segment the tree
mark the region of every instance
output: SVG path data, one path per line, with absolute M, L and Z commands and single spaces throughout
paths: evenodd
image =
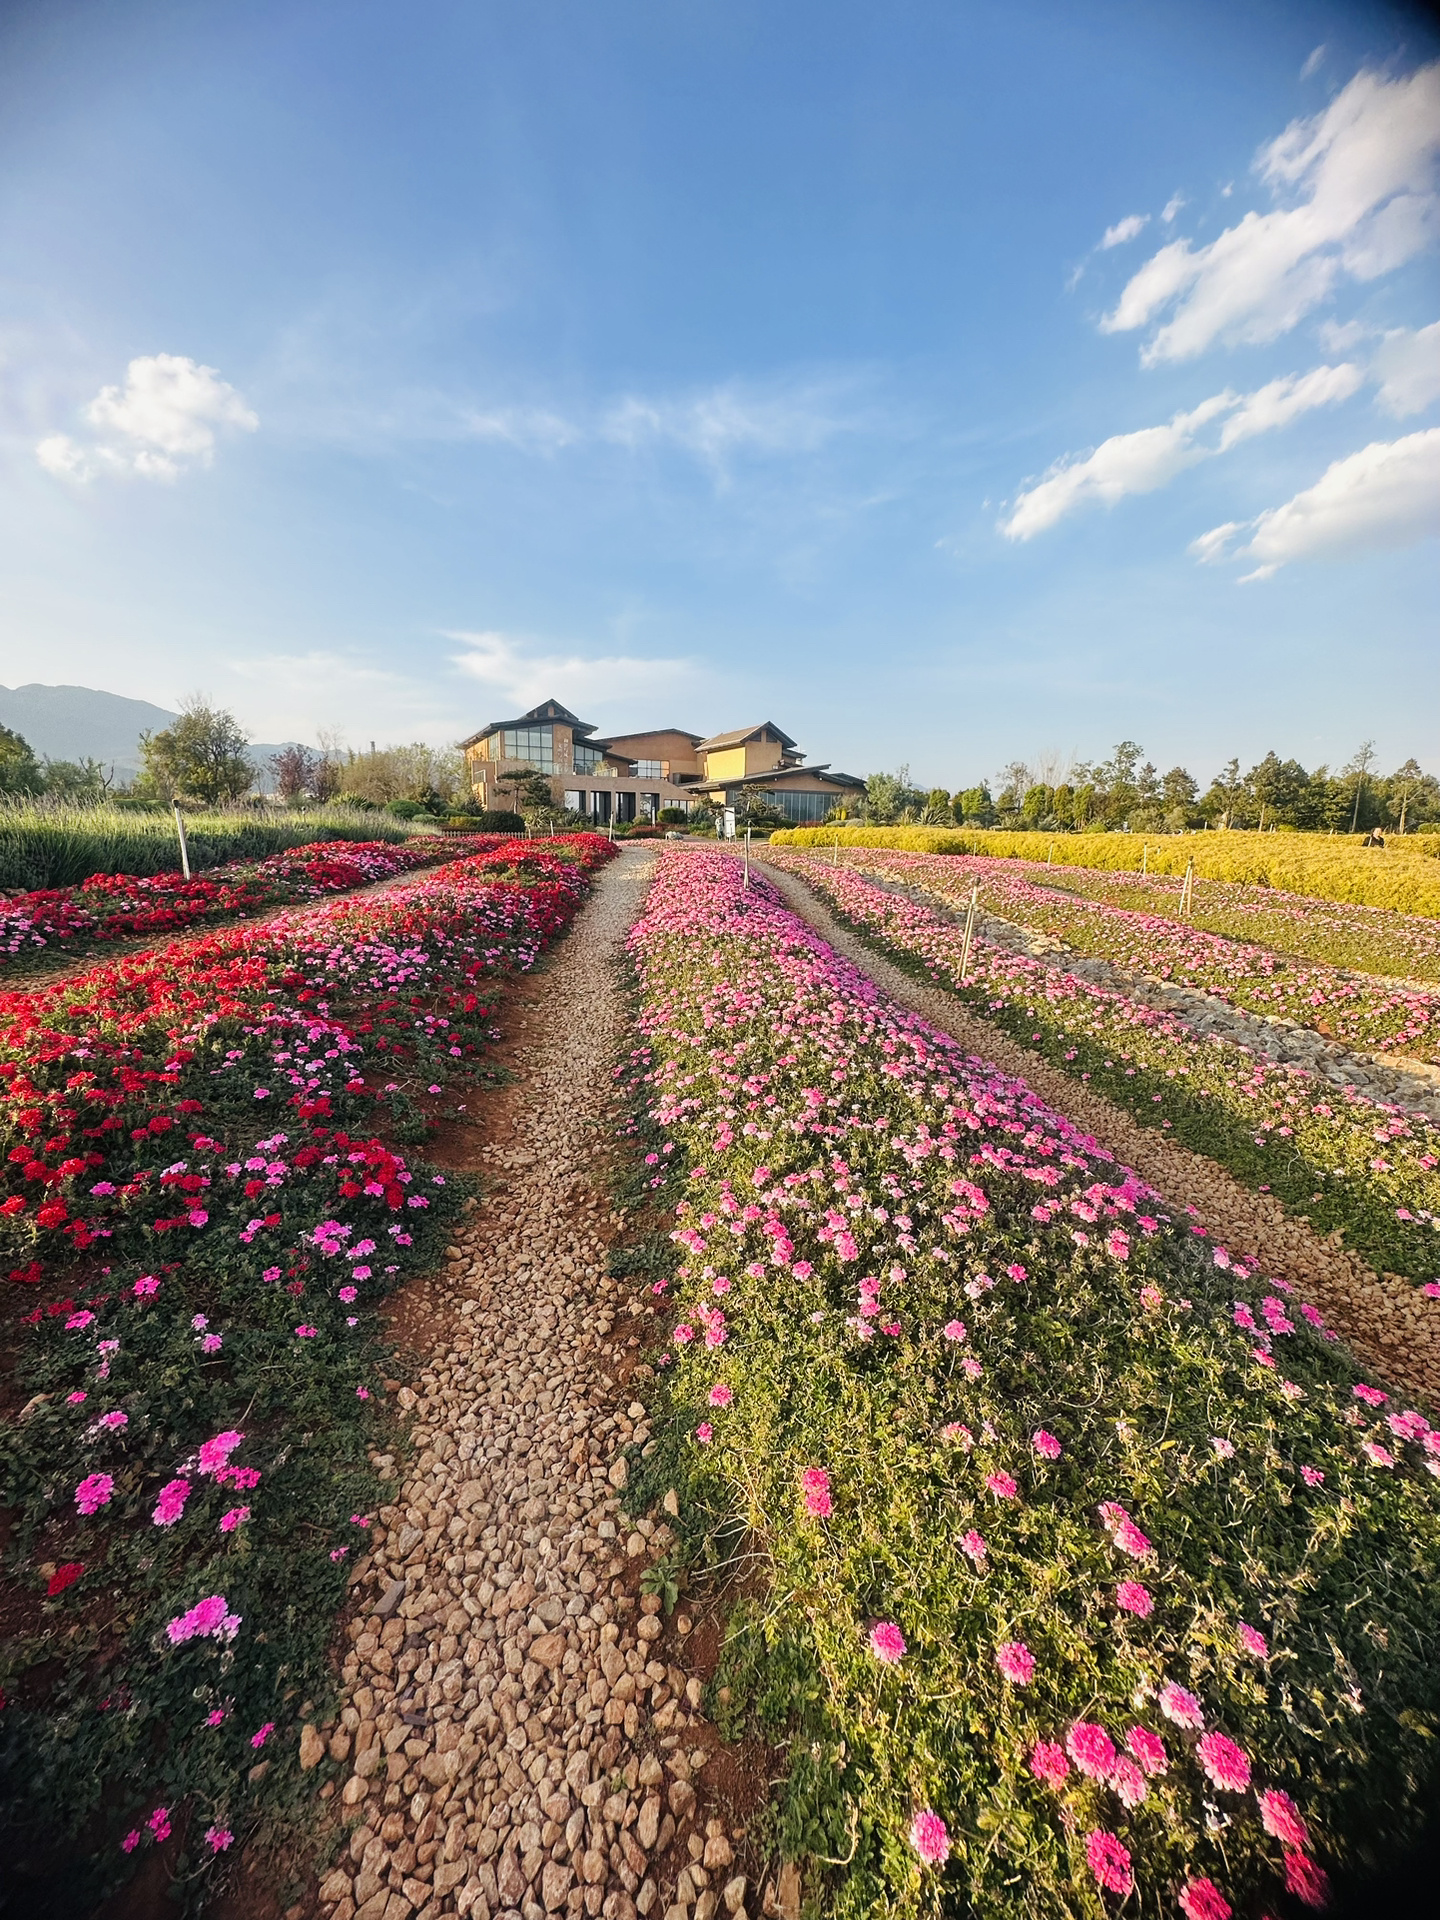
M 80 804 L 99 804 L 105 797 L 113 780 L 113 769 L 108 771 L 91 757 L 79 762 L 47 759 L 43 768 L 45 796 Z
M 295 744 L 284 748 L 270 759 L 270 768 L 276 782 L 276 791 L 281 799 L 292 802 L 314 797 L 320 763 L 319 758 L 303 745 Z
M 0 793 L 13 794 L 39 794 L 45 786 L 43 773 L 28 742 L 19 733 L 0 725 Z
M 1200 804 L 1202 813 L 1218 828 L 1228 829 L 1234 826 L 1236 808 L 1243 791 L 1238 756 L 1233 756 L 1212 781 L 1210 787 Z
M 1412 820 L 1433 818 L 1440 809 L 1440 784 L 1435 777 L 1424 772 L 1412 756 L 1387 781 L 1388 810 L 1391 818 L 1398 821 L 1398 830 L 1402 835 L 1406 830 L 1407 818 Z
M 1354 802 L 1350 831 L 1354 833 L 1358 830 L 1361 802 L 1368 770 L 1375 760 L 1374 744 L 1372 740 L 1365 740 L 1344 771 L 1355 779 Z
M 894 774 L 878 773 L 868 777 L 866 783 L 865 816 L 872 824 L 888 824 L 899 818 L 908 808 L 917 811 L 924 805 L 924 797 L 909 785 L 910 769 L 903 763 Z
M 254 780 L 254 769 L 245 751 L 248 737 L 230 711 L 212 708 L 202 695 L 189 697 L 174 725 L 156 734 L 142 734 L 143 784 L 169 801 L 187 799 L 211 806 L 243 796 Z
M 994 823 L 996 816 L 995 806 L 987 783 L 983 782 L 978 786 L 956 793 L 953 803 L 953 810 L 959 823 L 971 825 L 988 826 Z
M 936 788 L 930 791 L 921 814 L 921 824 L 931 826 L 948 824 L 953 817 L 950 795 L 945 790 Z

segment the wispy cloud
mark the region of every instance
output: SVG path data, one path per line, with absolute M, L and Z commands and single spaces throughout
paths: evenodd
M 1201 536 L 1190 548 L 1196 558 L 1210 564 L 1226 558 L 1258 562 L 1241 580 L 1265 579 L 1283 565 L 1301 559 L 1347 557 L 1360 552 L 1404 547 L 1440 533 L 1440 428 L 1432 428 L 1392 442 L 1376 442 L 1332 464 L 1315 485 L 1247 523 L 1228 523 Z M 1248 540 L 1238 547 L 1233 544 L 1238 535 L 1249 532 Z
M 761 387 L 735 380 L 684 396 L 656 398 L 628 394 L 605 412 L 600 431 L 608 441 L 634 450 L 663 443 L 675 446 L 719 469 L 735 454 L 780 457 L 814 452 L 840 433 L 854 429 L 859 423 L 851 402 L 852 383 L 811 381 Z
M 1422 411 L 1440 399 L 1440 321 L 1419 330 L 1398 329 L 1386 333 L 1375 355 L 1374 372 L 1380 383 L 1379 404 L 1395 417 L 1402 417 Z
M 494 630 L 470 631 L 448 631 L 444 637 L 461 644 L 463 651 L 451 657 L 453 666 L 490 692 L 499 705 L 519 713 L 552 696 L 573 707 L 611 708 L 695 686 L 705 677 L 703 668 L 688 659 L 615 654 L 592 656 L 573 650 L 557 650 L 542 641 Z
M 134 358 L 128 365 L 124 386 L 105 386 L 83 411 L 94 433 L 82 441 L 60 432 L 39 441 L 35 455 L 44 469 L 67 480 L 86 482 L 106 472 L 172 483 L 190 464 L 210 465 L 219 428 L 255 431 L 260 421 L 235 389 L 219 377 L 218 372 L 187 357 L 165 354 Z
M 1299 76 L 1302 81 L 1313 77 L 1323 63 L 1327 53 L 1327 43 L 1320 43 L 1310 53 L 1301 67 Z
M 1148 223 L 1150 216 L 1146 214 L 1133 214 L 1123 218 L 1105 231 L 1099 244 L 1099 250 L 1108 250 L 1128 242 L 1137 237 Z
M 492 410 L 462 409 L 460 416 L 462 432 L 466 437 L 504 443 L 524 452 L 551 454 L 580 442 L 587 436 L 581 426 L 557 413 L 543 408 L 501 408 Z
M 1435 163 L 1440 144 L 1440 63 L 1393 80 L 1367 70 L 1357 75 L 1320 114 L 1295 122 L 1259 153 L 1255 169 L 1276 196 L 1295 194 L 1296 204 L 1262 214 L 1251 211 L 1207 246 L 1195 250 L 1187 238 L 1168 243 L 1138 270 L 1101 326 L 1108 333 L 1147 327 L 1168 311 L 1170 318 L 1154 330 L 1141 353 L 1144 364 L 1184 360 L 1219 344 L 1270 341 L 1292 328 L 1344 278 L 1372 281 L 1413 257 L 1431 236 L 1436 212 Z
M 1162 222 L 1168 225 L 1172 223 L 1178 214 L 1188 202 L 1183 193 L 1176 191 L 1167 202 L 1160 215 Z
M 1354 393 L 1365 378 L 1359 368 L 1348 363 L 1275 380 L 1247 395 L 1226 389 L 1161 425 L 1109 438 L 1088 455 L 1066 455 L 1033 485 L 1021 491 L 999 530 L 1012 541 L 1027 541 L 1079 508 L 1091 504 L 1111 506 L 1128 495 L 1149 493 L 1164 487 L 1183 470 L 1258 434 L 1280 428 L 1310 409 L 1335 403 Z M 1229 415 L 1217 441 L 1200 440 L 1199 431 L 1211 421 Z

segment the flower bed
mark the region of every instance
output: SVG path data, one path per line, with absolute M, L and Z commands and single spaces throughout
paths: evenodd
M 1190 860 L 1202 878 L 1433 917 L 1440 916 L 1440 844 L 1430 835 L 1408 837 L 1386 850 L 1363 849 L 1357 839 L 1313 833 L 1206 832 L 1146 839 L 1141 833 L 1051 833 L 908 827 L 828 827 L 783 829 L 774 840 L 794 846 L 886 847 L 938 854 L 980 854 L 1042 863 L 1052 855 L 1110 873 L 1139 872 L 1143 863 L 1152 874 L 1183 875 Z
M 630 1463 L 637 1506 L 673 1485 L 691 1553 L 725 1560 L 748 1531 L 770 1561 L 771 1594 L 736 1615 L 711 1703 L 729 1732 L 754 1715 L 774 1740 L 789 1726 L 791 1766 L 775 1821 L 788 1850 L 829 1862 L 826 1914 L 1101 1915 L 1132 1896 L 1135 1911 L 1203 1920 L 1273 1910 L 1285 1887 L 1314 1906 L 1327 1883 L 1381 1859 L 1431 1804 L 1440 1713 L 1440 1444 L 1424 1417 L 1363 1378 L 1311 1308 L 1164 1217 L 1152 1192 L 1030 1092 L 898 1007 L 779 904 L 763 878 L 742 895 L 737 862 L 725 855 L 667 850 L 632 946 L 641 990 L 640 1045 L 625 1072 L 645 1146 L 644 1184 L 677 1200 L 672 1274 L 653 1283 L 675 1312 L 653 1457 Z
M 50 948 L 82 949 L 137 933 L 171 932 L 201 922 L 239 918 L 278 905 L 298 903 L 360 888 L 382 879 L 436 865 L 455 857 L 455 845 L 431 835 L 400 842 L 321 842 L 290 849 L 261 860 L 236 861 L 186 880 L 178 870 L 149 876 L 97 873 L 78 886 L 0 897 L 0 964 Z M 503 836 L 475 835 L 471 844 L 476 854 L 501 846 Z
M 180 1878 L 203 1892 L 207 1865 L 296 1787 L 295 1722 L 328 1687 L 325 1651 L 352 1562 L 365 1551 L 378 1485 L 366 1454 L 377 1433 L 378 1302 L 407 1275 L 429 1267 L 461 1191 L 375 1133 L 409 1091 L 435 1093 L 476 1066 L 488 1038 L 497 976 L 527 968 L 570 919 L 608 845 L 582 836 L 455 862 L 378 898 L 327 904 L 97 969 L 39 993 L 0 995 L 0 1140 L 7 1153 L 0 1244 L 21 1314 L 12 1395 L 22 1411 L 0 1436 L 0 1498 L 13 1514 L 7 1554 L 12 1627 L 4 1658 L 0 1743 L 9 1818 L 32 1836 L 38 1825 L 100 1837 L 92 1868 L 96 1892 L 175 1828 Z
M 918 902 L 888 892 L 848 869 L 788 858 L 852 926 L 903 962 L 955 992 L 975 1011 L 1077 1078 L 1090 1082 L 1145 1123 L 1173 1132 L 1183 1144 L 1218 1161 L 1248 1185 L 1272 1192 L 1322 1233 L 1337 1230 L 1380 1270 L 1406 1275 L 1440 1302 L 1440 1132 L 1421 1117 L 1330 1084 L 1299 1066 L 1276 1064 L 1218 1036 L 1202 1035 L 1182 1018 L 1023 955 L 974 939 L 966 985 L 959 984 L 963 929 Z
M 1440 1060 L 1440 991 L 1398 988 L 1322 965 L 1301 965 L 1268 947 L 1229 938 L 1166 915 L 1117 906 L 1045 884 L 1042 869 L 990 858 L 942 857 L 869 849 L 846 854 L 849 869 L 926 890 L 956 909 L 964 907 L 977 883 L 982 909 L 1064 941 L 1070 948 L 1121 968 L 1204 991 L 1255 1013 L 1278 1014 L 1358 1049 L 1389 1051 L 1430 1061 Z M 1431 941 L 1440 952 L 1440 929 L 1429 926 Z M 1388 965 L 1397 964 L 1392 944 Z

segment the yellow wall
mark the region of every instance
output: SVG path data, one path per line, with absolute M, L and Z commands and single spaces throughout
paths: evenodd
M 744 746 L 706 753 L 705 759 L 705 776 L 708 781 L 721 782 L 743 778 L 747 772 L 754 770 L 747 765 L 747 752 Z

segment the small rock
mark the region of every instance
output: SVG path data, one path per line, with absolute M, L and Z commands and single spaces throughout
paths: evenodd
M 299 1760 L 301 1769 L 306 1771 L 313 1770 L 326 1755 L 326 1745 L 314 1724 L 308 1721 L 302 1728 L 299 1743 Z

